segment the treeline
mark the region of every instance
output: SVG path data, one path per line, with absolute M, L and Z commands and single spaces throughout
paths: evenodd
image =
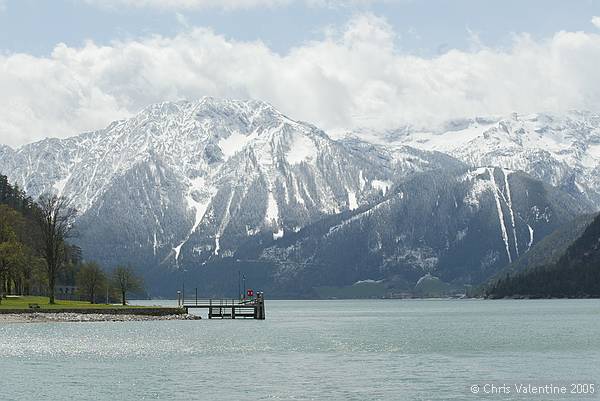
M 142 290 L 142 283 L 131 267 L 122 266 L 115 268 L 110 276 L 96 263 L 83 261 L 81 249 L 66 241 L 73 235 L 76 210 L 70 207 L 68 201 L 64 198 L 52 195 L 43 195 L 36 203 L 25 192 L 16 185 L 11 185 L 6 176 L 0 175 L 0 301 L 7 295 L 47 295 L 50 299 L 50 303 L 54 303 L 56 285 L 78 287 L 77 296 L 93 303 L 97 301 L 101 292 L 111 300 L 118 299 L 125 303 L 127 292 Z
M 47 287 L 47 281 L 43 273 L 44 261 L 37 252 L 37 248 L 40 238 L 40 232 L 34 221 L 36 212 L 36 204 L 19 187 L 10 185 L 6 176 L 0 175 L 0 294 L 6 294 L 19 293 L 23 294 L 40 293 Z
M 579 237 L 554 264 L 534 268 L 518 274 L 507 275 L 489 285 L 484 294 L 490 298 L 519 297 L 542 298 L 567 298 L 600 297 L 600 215 L 594 220 Z
M 83 299 L 87 300 L 92 303 L 96 303 L 100 300 L 106 300 L 107 303 L 117 298 L 125 306 L 127 293 L 131 292 L 142 291 L 143 287 L 141 278 L 136 275 L 131 267 L 125 266 L 117 266 L 109 276 L 96 262 L 85 262 L 77 267 L 77 271 L 75 275 L 75 284 L 78 288 L 79 296 Z
M 35 203 L 31 198 L 27 196 L 25 192 L 18 187 L 18 185 L 11 185 L 6 176 L 0 174 L 0 205 L 4 205 L 19 212 L 21 214 L 27 217 L 31 217 L 35 210 Z

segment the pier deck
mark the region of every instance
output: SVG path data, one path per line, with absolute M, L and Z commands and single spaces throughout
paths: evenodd
M 222 319 L 251 318 L 261 320 L 265 320 L 265 312 L 264 297 L 262 293 L 257 293 L 256 298 L 239 300 L 231 299 L 199 299 L 196 297 L 191 299 L 183 297 L 179 300 L 179 306 L 183 308 L 187 311 L 190 309 L 207 309 L 209 319 L 217 318 Z

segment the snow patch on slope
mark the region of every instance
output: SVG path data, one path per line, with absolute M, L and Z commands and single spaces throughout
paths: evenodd
M 57 195 L 61 197 L 63 193 L 66 185 L 71 176 L 70 174 L 64 178 L 54 183 L 53 188 L 57 191 Z
M 205 180 L 201 177 L 190 180 L 190 184 L 188 192 L 185 198 L 189 208 L 195 211 L 194 222 L 190 231 L 182 242 L 177 247 L 173 248 L 176 263 L 178 261 L 182 247 L 187 243 L 191 236 L 197 229 L 201 222 L 212 200 L 212 195 L 201 201 L 195 200 L 194 196 L 202 196 L 200 194 L 207 191 L 205 187 Z M 155 242 L 154 249 L 156 249 L 156 234 L 155 232 L 154 244 Z
M 492 184 L 494 188 L 493 193 L 497 209 L 498 216 L 501 230 L 501 235 L 504 242 L 509 261 L 509 263 L 512 263 L 512 258 L 510 250 L 509 243 L 508 235 L 504 220 L 504 217 L 500 200 L 500 193 L 499 189 L 496 184 L 493 172 L 493 168 L 489 168 L 490 179 Z
M 287 160 L 290 165 L 294 165 L 309 161 L 316 160 L 318 152 L 314 142 L 311 139 L 304 135 L 295 135 L 291 144 L 289 150 L 286 155 Z
M 515 248 L 517 257 L 519 256 L 518 237 L 517 239 L 515 220 L 512 203 L 512 200 L 507 171 L 505 169 L 501 169 L 503 173 L 504 177 L 504 183 L 506 194 L 506 202 L 509 210 L 512 228 L 513 235 L 515 243 Z
M 527 247 L 527 251 L 529 251 L 533 243 L 534 237 L 534 231 L 532 227 L 528 224 L 527 226 L 529 231 L 529 239 Z
M 359 183 L 361 192 L 365 187 L 367 182 L 366 181 L 364 177 L 363 172 L 361 169 L 359 172 Z
M 196 201 L 193 196 L 194 192 L 200 194 L 204 191 L 206 191 L 205 184 L 205 179 L 201 177 L 190 180 L 190 187 L 189 192 L 186 198 L 189 207 L 195 210 L 195 220 L 192 228 L 191 233 L 195 232 L 197 228 L 201 222 L 210 204 L 211 200 L 210 196 L 205 199 L 201 201 Z
M 494 188 L 490 188 L 491 186 L 490 181 L 483 179 L 476 179 L 480 176 L 489 170 L 486 168 L 479 168 L 474 170 L 470 170 L 458 179 L 461 182 L 470 181 L 468 182 L 474 181 L 469 192 L 468 192 L 463 200 L 463 203 L 471 206 L 479 209 L 480 204 L 479 201 L 481 194 L 489 190 L 494 190 Z
M 438 132 L 416 132 L 406 135 L 403 139 L 403 144 L 411 145 L 421 149 L 438 151 L 448 153 L 453 151 L 461 147 L 465 144 L 478 137 L 484 131 L 491 127 L 491 124 L 483 124 L 473 123 L 463 129 Z
M 392 182 L 388 180 L 373 180 L 371 183 L 372 188 L 373 188 L 382 192 L 384 197 L 388 191 L 392 186 Z
M 219 255 L 221 248 L 220 243 L 220 239 L 231 218 L 231 207 L 235 192 L 232 190 L 230 194 L 228 202 L 224 211 L 224 215 L 222 220 L 215 234 L 215 244 L 214 255 Z
M 214 255 L 217 256 L 219 255 L 220 247 L 220 235 L 216 235 L 215 238 L 215 244 Z
M 250 142 L 258 136 L 256 131 L 249 135 L 245 135 L 240 133 L 233 133 L 227 137 L 219 140 L 218 145 L 224 155 L 228 158 L 234 155 L 240 151 Z
M 279 209 L 276 201 L 271 190 L 268 194 L 266 214 L 265 215 L 265 221 L 269 224 L 277 225 L 279 218 Z
M 350 210 L 354 210 L 358 208 L 358 204 L 355 192 L 351 191 L 352 190 L 347 189 L 348 201 L 348 207 Z
M 182 247 L 185 243 L 185 241 L 173 248 L 173 250 L 175 254 L 175 260 L 177 261 L 179 258 L 180 252 Z
M 158 243 L 156 229 L 153 234 L 153 252 L 154 256 L 156 256 L 156 252 L 158 247 Z

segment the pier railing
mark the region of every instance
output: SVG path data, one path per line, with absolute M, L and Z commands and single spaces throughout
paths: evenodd
M 222 299 L 200 298 L 190 297 L 186 298 L 182 297 L 178 302 L 178 307 L 193 306 L 212 306 L 216 307 L 221 306 L 226 307 L 237 306 L 241 307 L 246 306 L 251 307 L 258 301 L 255 299 L 247 299 L 243 300 L 231 299 Z
M 208 309 L 208 318 L 229 318 L 233 319 L 237 318 L 250 317 L 256 319 L 265 320 L 265 315 L 264 298 L 263 294 L 259 292 L 255 298 L 247 298 L 239 300 L 235 299 L 222 299 L 198 298 L 196 291 L 193 297 L 186 297 L 183 292 L 178 292 L 178 307 L 187 309 L 200 308 Z

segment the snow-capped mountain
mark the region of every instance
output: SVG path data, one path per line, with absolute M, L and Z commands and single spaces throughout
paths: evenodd
M 371 142 L 366 134 L 336 140 L 309 123 L 292 120 L 265 102 L 204 98 L 198 101 L 167 102 L 150 106 L 131 118 L 111 123 L 107 128 L 66 139 L 48 139 L 15 149 L 0 146 L 0 171 L 34 198 L 47 191 L 66 196 L 79 211 L 77 244 L 83 248 L 85 257 L 105 264 L 130 263 L 165 280 L 154 284 L 162 286 L 169 280 L 165 272 L 203 271 L 217 266 L 255 263 L 267 269 L 273 290 L 284 296 L 287 283 L 297 278 L 305 295 L 315 285 L 374 279 L 415 281 L 424 273 L 435 273 L 447 281 L 479 283 L 521 255 L 553 229 L 578 214 L 598 209 L 600 184 L 593 174 L 597 171 L 598 119 L 590 114 L 573 114 L 561 119 L 544 115 L 503 119 L 478 119 L 451 123 L 440 132 L 394 131 Z
M 148 107 L 133 118 L 112 123 L 105 129 L 62 140 L 49 139 L 15 149 L 3 148 L 0 169 L 35 198 L 48 190 L 68 197 L 80 213 L 79 224 L 82 234 L 78 240 L 90 258 L 106 260 L 108 254 L 115 261 L 132 257 L 151 265 L 184 266 L 197 265 L 215 257 L 230 256 L 246 238 L 267 234 L 277 239 L 325 216 L 357 208 L 378 198 L 392 187 L 395 181 L 408 174 L 453 163 L 448 157 L 405 147 L 389 151 L 357 141 L 335 141 L 312 125 L 291 120 L 266 103 L 257 101 L 235 101 L 204 98 L 197 102 L 162 103 Z
M 502 268 L 529 251 L 533 245 L 557 228 L 590 209 L 570 195 L 543 183 L 525 174 L 498 168 L 485 167 L 452 171 L 433 171 L 417 174 L 397 185 L 387 197 L 369 207 L 330 219 L 327 224 L 317 223 L 317 227 L 304 230 L 294 236 L 266 247 L 261 255 L 264 259 L 275 261 L 286 274 L 280 276 L 284 286 L 288 279 L 294 282 L 310 282 L 310 287 L 328 285 L 337 280 L 337 285 L 351 285 L 358 281 L 367 279 L 387 282 L 392 291 L 411 291 L 419 278 L 432 273 L 447 282 L 462 284 L 476 284 L 485 280 Z
M 453 156 L 474 167 L 485 166 L 494 166 L 523 171 L 551 185 L 562 188 L 575 196 L 590 199 L 600 210 L 600 115 L 588 112 L 573 111 L 562 115 L 545 113 L 522 115 L 515 113 L 507 117 L 483 117 L 451 121 L 441 127 L 430 130 L 406 128 L 381 134 L 366 132 L 359 133 L 362 137 L 389 146 L 399 145 L 404 146 L 408 145 L 428 150 L 436 150 Z

